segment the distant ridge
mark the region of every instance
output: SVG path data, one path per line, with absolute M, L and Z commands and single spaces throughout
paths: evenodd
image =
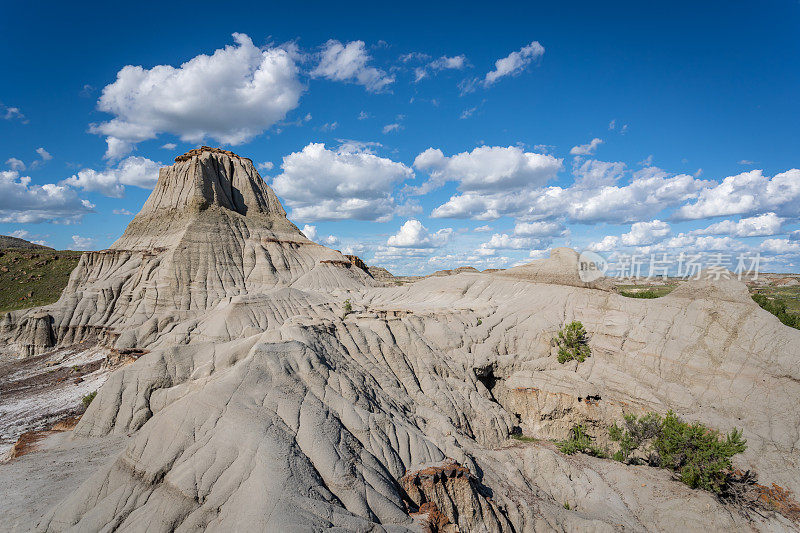
M 0 235 L 0 249 L 33 249 L 52 250 L 52 248 L 30 242 L 20 238 L 10 236 Z

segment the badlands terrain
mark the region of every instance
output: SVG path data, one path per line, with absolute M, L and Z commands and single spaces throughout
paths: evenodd
M 581 454 L 566 455 L 554 444 L 582 424 L 600 446 L 608 446 L 608 428 L 628 414 L 674 413 L 725 433 L 741 428 L 748 449 L 732 458 L 736 470 L 756 472 L 762 486 L 800 492 L 800 333 L 755 304 L 743 283 L 732 279 L 687 281 L 660 298 L 638 299 L 621 296 L 607 279 L 585 284 L 578 277 L 576 251 L 553 249 L 550 258 L 495 273 L 463 269 L 400 284 L 357 259 L 309 241 L 288 218 L 278 199 L 246 158 L 205 146 L 181 156 L 165 169 L 141 211 L 110 249 L 82 255 L 57 303 L 5 313 L 0 319 L 0 427 L 9 459 L 0 466 L 0 531 L 798 531 L 791 514 L 779 506 L 748 507 L 681 483 L 667 470 Z M 552 338 L 571 321 L 580 321 L 587 331 L 591 357 L 559 363 Z M 81 417 L 80 398 L 99 391 Z

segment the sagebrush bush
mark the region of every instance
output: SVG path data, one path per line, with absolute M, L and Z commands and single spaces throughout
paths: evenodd
M 670 411 L 663 418 L 655 413 L 650 413 L 638 418 L 632 415 L 626 415 L 624 424 L 620 427 L 615 423 L 609 430 L 609 436 L 611 440 L 618 443 L 619 449 L 611 456 L 617 460 L 628 463 L 640 462 L 639 458 L 631 457 L 633 452 L 640 449 L 648 455 L 647 460 L 649 464 L 672 470 L 682 482 L 693 488 L 699 488 L 719 494 L 723 492 L 732 466 L 731 457 L 746 450 L 746 441 L 742 436 L 741 431 L 735 429 L 724 437 L 721 433 L 698 422 L 689 424 Z
M 607 456 L 606 452 L 593 444 L 593 438 L 586 431 L 585 425 L 576 425 L 571 428 L 568 439 L 556 443 L 557 448 L 563 453 L 569 455 L 577 453 L 582 453 L 603 458 Z
M 553 340 L 558 349 L 558 361 L 562 364 L 573 359 L 582 362 L 591 355 L 591 351 L 588 345 L 588 337 L 585 329 L 581 322 L 577 321 L 573 321 L 562 328 Z
M 735 429 L 724 437 L 716 430 L 711 429 L 698 422 L 689 424 L 670 411 L 664 418 L 659 436 L 653 441 L 653 449 L 657 454 L 662 467 L 670 469 L 677 473 L 683 482 L 693 488 L 700 488 L 717 493 L 721 493 L 725 485 L 726 475 L 732 468 L 731 457 L 746 450 L 746 441 L 742 436 L 742 432 Z

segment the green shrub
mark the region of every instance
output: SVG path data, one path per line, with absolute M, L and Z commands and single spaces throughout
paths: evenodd
M 558 348 L 558 360 L 561 364 L 574 359 L 581 363 L 592 354 L 588 344 L 587 332 L 581 322 L 573 321 L 565 326 L 558 332 L 557 337 L 552 340 Z
M 477 326 L 478 325 L 480 326 L 482 323 L 482 319 L 478 318 L 477 322 Z
M 593 444 L 593 438 L 586 431 L 585 425 L 576 425 L 571 428 L 569 438 L 566 440 L 557 442 L 555 446 L 563 453 L 569 455 L 577 453 L 583 453 L 589 455 L 603 458 L 607 456 L 606 452 Z
M 84 406 L 84 408 L 88 408 L 91 403 L 97 394 L 97 391 L 95 391 L 90 393 L 83 397 L 82 401 Z
M 623 462 L 630 462 L 632 453 L 640 448 L 642 445 L 656 437 L 660 434 L 663 422 L 661 417 L 655 413 L 650 413 L 637 418 L 635 415 L 624 415 L 624 422 L 622 426 L 618 426 L 616 422 L 609 429 L 609 436 L 611 440 L 619 444 L 619 450 L 612 455 L 613 459 Z
M 800 316 L 788 313 L 787 311 L 785 302 L 779 299 L 771 299 L 761 294 L 753 294 L 752 299 L 761 307 L 774 315 L 784 324 L 793 328 L 800 329 Z
M 346 316 L 351 313 L 352 313 L 352 305 L 350 299 L 346 299 L 344 303 L 344 316 Z
M 649 453 L 648 462 L 653 465 L 671 470 L 676 473 L 682 482 L 693 488 L 699 488 L 719 494 L 723 492 L 732 467 L 731 457 L 746 450 L 746 442 L 741 432 L 735 429 L 726 436 L 698 422 L 689 424 L 670 411 L 664 418 L 652 412 L 639 418 L 633 415 L 626 415 L 624 424 L 620 427 L 615 423 L 609 430 L 609 436 L 611 440 L 618 443 L 619 449 L 612 455 L 613 459 L 628 463 L 640 462 L 638 458 L 632 458 L 631 454 L 637 449 Z
M 661 466 L 677 473 L 683 482 L 693 488 L 700 488 L 718 493 L 724 489 L 727 474 L 732 468 L 731 457 L 746 450 L 746 441 L 742 436 L 742 432 L 735 429 L 724 437 L 716 430 L 711 429 L 698 422 L 689 424 L 670 411 L 664 418 L 659 435 L 653 442 L 653 449 L 658 456 Z

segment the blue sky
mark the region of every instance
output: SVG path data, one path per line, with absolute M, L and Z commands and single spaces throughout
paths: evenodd
M 161 165 L 200 143 L 225 147 L 261 163 L 260 172 L 281 197 L 293 221 L 311 237 L 399 273 L 424 273 L 450 266 L 505 267 L 542 257 L 553 245 L 595 249 L 607 255 L 690 252 L 761 253 L 768 269 L 797 271 L 800 266 L 800 120 L 800 2 L 580 3 L 485 3 L 450 5 L 406 2 L 386 8 L 378 3 L 249 5 L 207 3 L 74 6 L 47 2 L 6 6 L 0 28 L 2 77 L 0 86 L 0 231 L 63 248 L 101 249 L 112 244 L 144 202 Z

